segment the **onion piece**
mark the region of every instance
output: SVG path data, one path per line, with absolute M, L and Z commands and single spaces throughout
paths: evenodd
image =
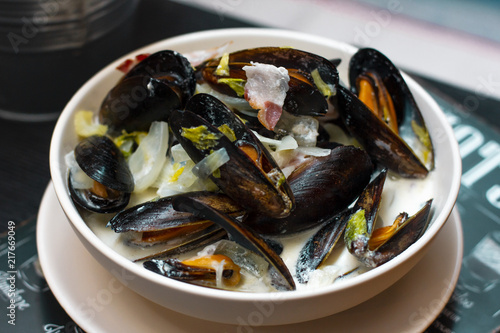
M 228 162 L 230 158 L 225 148 L 222 148 L 215 151 L 209 155 L 204 158 L 194 166 L 192 171 L 197 177 L 201 179 L 205 179 L 209 176 L 215 173 L 219 168 L 221 166 Z
M 216 58 L 222 56 L 228 47 L 233 42 L 231 41 L 221 45 L 217 47 L 201 50 L 199 50 L 187 53 L 183 53 L 183 55 L 194 67 L 209 59 Z
M 302 154 L 306 156 L 311 156 L 320 157 L 327 156 L 332 152 L 330 151 L 332 150 L 323 148 L 317 147 L 298 147 L 295 152 Z
M 296 140 L 291 136 L 286 136 L 284 137 L 280 140 L 268 138 L 257 133 L 258 132 L 252 131 L 259 140 L 260 141 L 265 145 L 271 148 L 271 146 L 273 151 L 292 150 L 298 148 L 298 145 Z
M 175 163 L 181 163 L 190 160 L 190 158 L 189 156 L 182 146 L 183 145 L 177 144 L 176 144 L 172 146 L 170 150 L 171 155 Z
M 77 135 L 83 138 L 89 137 L 93 135 L 105 135 L 108 129 L 108 126 L 101 124 L 96 120 L 93 112 L 89 111 L 81 110 L 76 113 L 74 117 L 74 127 Z
M 241 112 L 254 117 L 258 116 L 256 112 L 249 104 L 245 99 L 238 97 L 234 97 L 224 94 L 220 93 L 212 88 L 211 88 L 209 84 L 203 83 L 205 84 L 197 84 L 196 89 L 196 93 L 204 93 L 212 95 L 218 99 L 232 109 L 236 109 Z
M 153 122 L 147 135 L 141 142 L 135 152 L 130 157 L 128 161 L 130 170 L 134 176 L 135 188 L 134 192 L 139 192 L 143 191 L 152 185 L 160 173 L 166 160 L 166 155 L 168 147 L 169 135 L 169 130 L 167 122 Z

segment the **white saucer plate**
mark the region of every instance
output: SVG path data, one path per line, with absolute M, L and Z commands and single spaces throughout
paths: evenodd
M 148 300 L 129 289 L 101 266 L 86 250 L 73 231 L 62 210 L 50 182 L 41 203 L 37 224 L 37 244 L 40 261 L 46 280 L 56 298 L 72 319 L 83 329 L 88 332 L 258 332 L 303 332 L 314 328 L 314 332 L 421 332 L 427 328 L 440 313 L 451 296 L 459 275 L 463 253 L 463 236 L 460 218 L 456 208 L 423 259 L 404 277 L 388 289 L 370 300 L 343 312 L 317 320 L 285 326 L 259 326 L 259 319 L 263 315 L 268 315 L 273 309 L 256 306 L 256 312 L 241 320 L 241 325 L 226 325 L 198 319 L 174 312 Z

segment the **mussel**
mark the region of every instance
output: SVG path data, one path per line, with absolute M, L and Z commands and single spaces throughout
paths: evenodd
M 294 171 L 288 178 L 289 184 L 296 201 L 296 209 L 287 217 L 279 219 L 270 218 L 258 213 L 250 213 L 244 218 L 244 223 L 259 233 L 266 235 L 274 235 L 291 234 L 313 228 L 325 222 L 344 209 L 356 199 L 368 183 L 373 170 L 373 166 L 369 157 L 364 150 L 350 146 L 341 145 L 331 150 L 330 155 L 323 157 L 311 157 Z
M 152 122 L 157 121 L 167 121 L 171 110 L 181 107 L 181 103 L 176 93 L 167 85 L 158 79 L 144 76 L 134 76 L 123 80 L 113 87 L 103 101 L 99 114 L 99 118 L 101 123 L 108 126 L 112 133 L 130 132 L 137 131 L 147 131 L 150 127 Z
M 150 55 L 133 67 L 108 94 L 103 101 L 99 113 L 100 122 L 108 126 L 113 133 L 120 133 L 124 130 L 128 132 L 137 131 L 147 131 L 153 121 L 166 121 L 172 110 L 183 107 L 187 100 L 194 94 L 196 86 L 194 71 L 188 60 L 176 51 L 165 50 Z
M 209 256 L 204 256 L 187 259 L 183 261 L 176 259 L 157 260 L 155 259 L 146 261 L 142 264 L 145 268 L 159 274 L 181 281 L 185 281 L 210 287 L 227 288 L 236 286 L 241 281 L 240 267 L 233 262 L 229 257 L 222 255 L 211 255 Z
M 110 219 L 107 226 L 117 233 L 132 231 L 137 232 L 147 232 L 158 231 L 190 225 L 197 224 L 206 223 L 208 220 L 202 220 L 190 213 L 176 211 L 173 207 L 172 203 L 175 198 L 180 195 L 193 197 L 227 214 L 235 216 L 240 216 L 244 213 L 241 207 L 226 195 L 219 193 L 202 191 L 161 198 L 141 203 L 120 212 Z
M 427 227 L 432 200 L 428 200 L 416 214 L 410 217 L 405 212 L 398 215 L 392 225 L 375 229 L 376 222 L 383 189 L 387 174 L 387 170 L 383 169 L 369 184 L 364 190 L 353 207 L 349 207 L 332 217 L 311 237 L 301 250 L 296 264 L 296 277 L 300 283 L 307 283 L 312 272 L 325 262 L 342 235 L 348 251 L 356 257 L 362 265 L 369 267 L 379 266 L 397 256 L 417 240 L 423 233 Z
M 196 86 L 196 81 L 193 68 L 189 61 L 181 54 L 172 50 L 163 50 L 150 55 L 135 66 L 125 75 L 124 79 L 136 76 L 143 76 L 155 78 L 163 82 L 173 89 L 177 94 L 183 106 L 194 93 Z
M 347 88 L 339 87 L 338 102 L 338 109 L 343 123 L 353 137 L 357 139 L 370 155 L 379 165 L 399 174 L 404 177 L 424 178 L 433 167 L 434 161 L 432 143 L 424 121 L 411 93 L 399 71 L 384 55 L 374 49 L 360 49 L 351 59 L 350 64 L 349 75 L 352 92 Z
M 326 59 L 311 53 L 291 48 L 279 47 L 261 47 L 234 52 L 220 58 L 207 61 L 197 68 L 197 78 L 200 83 L 207 83 L 220 93 L 234 97 L 244 97 L 249 101 L 248 89 L 245 85 L 247 81 L 247 70 L 257 64 L 271 65 L 277 68 L 285 68 L 288 75 L 288 89 L 282 105 L 282 110 L 294 115 L 300 115 L 317 116 L 325 114 L 328 110 L 327 98 L 335 96 L 339 80 L 338 73 L 334 64 Z M 281 114 L 281 106 L 270 102 L 259 107 L 253 107 L 259 109 L 259 119 L 265 127 L 272 130 L 276 124 Z M 271 117 L 264 113 L 271 113 Z M 262 71 L 268 71 L 265 67 Z
M 199 191 L 165 197 L 141 203 L 120 212 L 110 219 L 107 226 L 117 233 L 132 232 L 140 233 L 140 238 L 137 237 L 130 242 L 136 245 L 146 246 L 173 241 L 154 254 L 136 259 L 138 261 L 186 252 L 209 244 L 226 237 L 226 232 L 219 227 L 215 227 L 212 222 L 189 213 L 175 210 L 172 204 L 177 196 L 190 196 L 213 207 L 226 214 L 236 217 L 243 215 L 245 211 L 232 200 L 224 194 L 204 191 Z
M 363 192 L 358 199 L 347 222 L 344 236 L 344 240 L 349 251 L 353 255 L 366 266 L 373 267 L 379 266 L 390 260 L 401 253 L 417 240 L 424 232 L 427 228 L 431 211 L 432 199 L 426 201 L 421 209 L 410 218 L 406 212 L 399 214 L 392 225 L 375 229 L 384 183 L 387 175 L 387 171 L 383 169 L 375 179 L 373 179 Z
M 73 201 L 82 207 L 89 210 L 101 213 L 110 213 L 122 210 L 128 203 L 130 195 L 134 188 L 134 180 L 124 157 L 121 152 L 110 138 L 106 136 L 90 136 L 80 141 L 74 151 L 74 155 L 77 165 L 70 169 L 68 177 L 68 186 Z
M 351 208 L 347 208 L 342 211 L 330 217 L 324 224 L 306 243 L 301 250 L 297 260 L 295 274 L 300 283 L 307 283 L 309 280 L 310 273 L 317 269 L 328 258 L 336 244 L 341 238 L 347 225 L 347 221 L 351 213 Z
M 255 252 L 265 258 L 271 266 L 273 270 L 274 276 L 277 281 L 275 285 L 286 290 L 293 290 L 296 288 L 294 280 L 287 267 L 281 258 L 268 244 L 261 236 L 236 219 L 215 209 L 209 205 L 192 197 L 186 196 L 177 196 L 173 202 L 173 205 L 176 210 L 189 212 L 195 215 L 212 221 L 225 229 L 234 241 L 251 251 Z
M 294 200 L 292 192 L 284 175 L 272 157 L 263 145 L 232 111 L 216 98 L 207 94 L 197 94 L 190 99 L 184 111 L 178 110 L 173 111 L 169 122 L 174 135 L 194 162 L 198 163 L 219 151 L 225 150 L 229 159 L 215 170 L 206 174 L 220 189 L 245 209 L 251 211 L 257 211 L 269 216 L 282 217 L 289 215 L 294 208 Z

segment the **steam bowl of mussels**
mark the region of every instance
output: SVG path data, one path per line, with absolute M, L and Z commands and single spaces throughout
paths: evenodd
M 435 101 L 412 79 L 400 71 L 382 50 L 356 47 L 305 33 L 268 29 L 226 29 L 194 33 L 164 40 L 127 54 L 97 73 L 69 100 L 54 129 L 50 153 L 51 174 L 56 194 L 71 226 L 91 255 L 123 284 L 144 297 L 174 311 L 210 321 L 237 324 L 258 318 L 260 325 L 288 324 L 321 318 L 354 307 L 386 289 L 411 270 L 423 256 L 450 215 L 460 186 L 461 162 L 453 132 Z

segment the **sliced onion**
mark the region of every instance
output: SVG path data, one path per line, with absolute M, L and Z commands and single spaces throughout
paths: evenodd
M 135 187 L 134 192 L 140 192 L 152 185 L 160 173 L 166 160 L 166 154 L 168 147 L 169 130 L 167 122 L 152 122 L 148 135 L 143 139 L 134 153 L 130 157 L 128 162 L 130 170 L 134 177 Z
M 220 46 L 208 49 L 200 50 L 195 51 L 187 53 L 183 53 L 183 56 L 188 59 L 192 66 L 197 66 L 208 59 L 215 58 L 219 57 L 223 55 L 227 48 L 233 42 L 227 42 Z
M 217 186 L 209 179 L 202 180 L 193 174 L 192 170 L 195 164 L 192 160 L 180 163 L 173 163 L 170 158 L 165 165 L 159 177 L 153 186 L 158 188 L 157 193 L 160 197 L 195 191 L 217 191 Z
M 74 121 L 74 127 L 76 132 L 78 136 L 85 138 L 94 135 L 105 135 L 108 129 L 106 125 L 101 124 L 96 120 L 93 111 L 88 111 L 83 110 L 79 111 L 75 114 Z
M 209 155 L 204 158 L 194 166 L 192 171 L 198 178 L 202 179 L 206 179 L 210 175 L 214 173 L 218 168 L 228 162 L 230 158 L 225 148 L 221 148 Z
M 291 136 L 286 136 L 279 140 L 268 138 L 258 134 L 257 132 L 253 131 L 253 132 L 260 141 L 264 144 L 273 148 L 274 151 L 291 150 L 296 149 L 298 146 L 297 141 Z
M 332 150 L 323 148 L 317 147 L 298 147 L 296 150 L 297 152 L 307 156 L 315 156 L 317 157 L 328 156 Z
M 257 115 L 256 111 L 254 110 L 244 98 L 234 97 L 220 93 L 213 89 L 207 84 L 197 84 L 196 89 L 197 93 L 206 93 L 212 95 L 228 106 L 228 107 L 238 109 L 240 112 L 256 117 Z
M 181 163 L 190 160 L 190 158 L 189 156 L 182 146 L 183 145 L 177 144 L 172 146 L 170 151 L 171 153 L 171 155 L 175 163 Z

